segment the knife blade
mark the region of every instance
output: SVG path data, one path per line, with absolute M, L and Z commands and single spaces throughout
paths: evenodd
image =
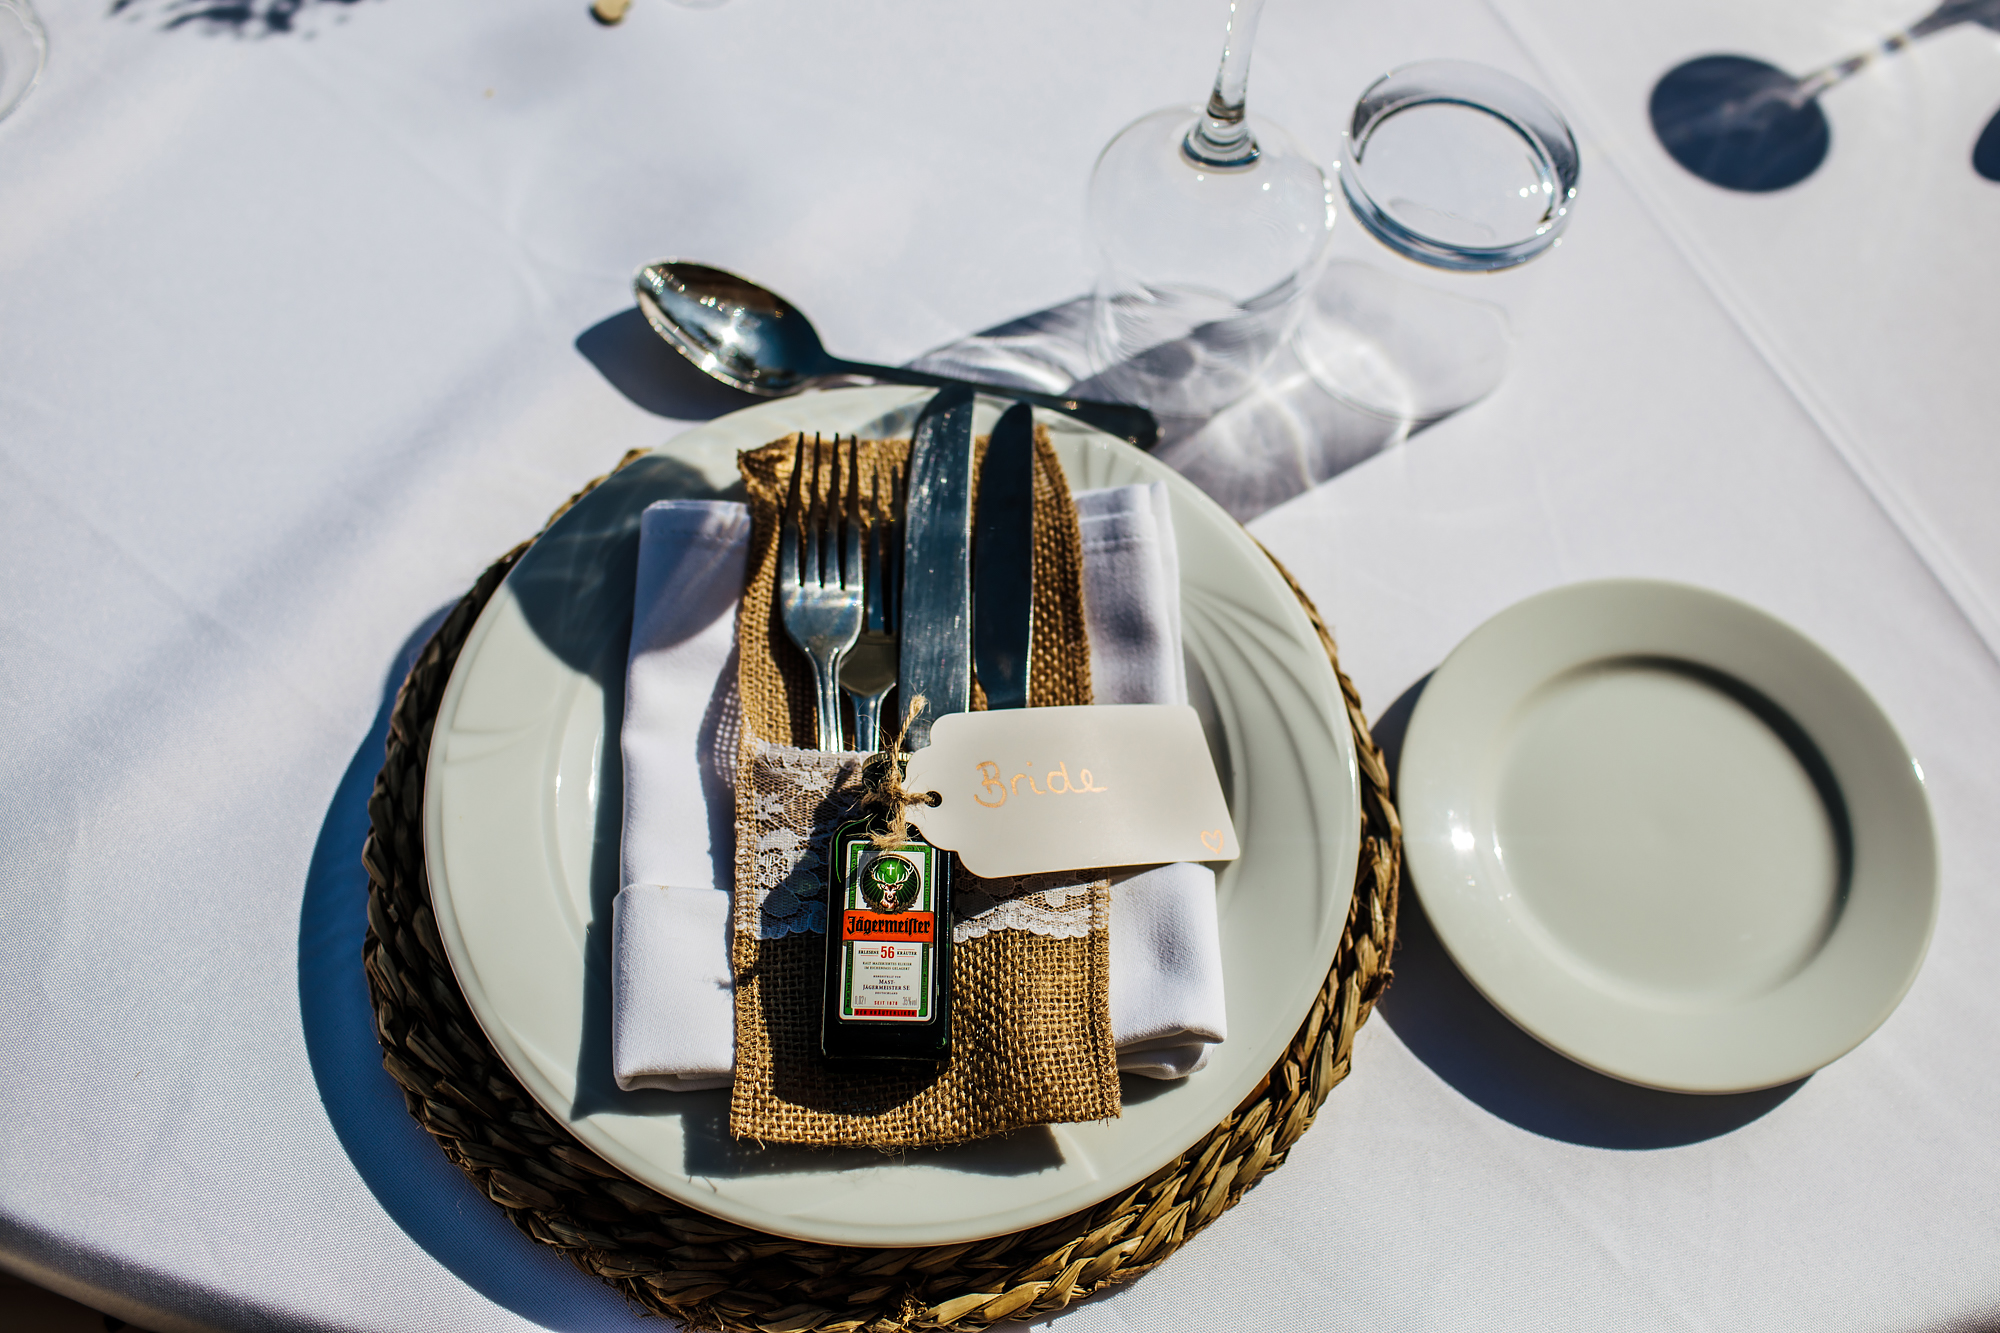
M 970 548 L 973 391 L 947 387 L 931 399 L 916 426 L 909 462 L 905 510 L 902 637 L 899 652 L 899 706 L 907 711 L 911 699 L 923 695 L 927 706 L 908 728 L 906 748 L 913 751 L 928 745 L 931 724 L 937 717 L 969 709 L 971 678 L 970 627 Z
M 993 430 L 980 470 L 972 554 L 973 658 L 975 675 L 985 692 L 988 709 L 1027 707 L 1032 626 L 1033 408 L 1019 402 L 1005 412 Z

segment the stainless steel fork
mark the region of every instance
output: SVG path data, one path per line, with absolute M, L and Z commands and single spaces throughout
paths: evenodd
M 788 635 L 813 663 L 817 689 L 817 747 L 822 750 L 842 749 L 841 700 L 837 674 L 841 658 L 854 645 L 863 625 L 863 574 L 860 551 L 861 525 L 846 503 L 842 463 L 851 490 L 855 459 L 852 440 L 844 449 L 838 438 L 824 446 L 816 434 L 808 447 L 802 433 L 794 457 L 791 490 L 781 530 L 778 577 L 782 620 Z M 831 474 L 827 500 L 821 500 L 818 485 L 824 451 Z
M 867 531 L 865 583 L 865 621 L 857 641 L 841 662 L 840 684 L 854 701 L 856 749 L 878 752 L 882 746 L 880 715 L 884 698 L 898 680 L 902 530 L 893 517 L 898 511 L 899 484 L 878 470 L 874 482 L 875 519 Z

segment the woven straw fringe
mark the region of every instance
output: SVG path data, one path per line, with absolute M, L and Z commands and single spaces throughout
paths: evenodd
M 759 939 L 740 894 L 731 956 L 735 972 L 736 1057 L 730 1133 L 757 1141 L 886 1149 L 967 1142 L 1037 1124 L 1091 1121 L 1118 1116 L 1121 1103 L 1109 1009 L 1108 888 L 1093 888 L 1099 906 L 1094 929 L 1080 938 L 1052 939 L 1013 929 L 986 934 L 953 947 L 953 1057 L 941 1070 L 833 1065 L 819 1053 L 825 939 L 806 933 Z M 784 633 L 777 591 L 778 534 L 800 439 L 794 435 L 740 456 L 753 522 L 748 579 L 738 629 L 739 690 L 745 723 L 739 775 L 755 772 L 759 742 L 806 746 L 814 740 L 812 675 L 808 661 Z M 1037 706 L 1089 703 L 1088 642 L 1083 620 L 1081 539 L 1076 512 L 1052 447 L 1043 432 L 1036 441 L 1033 524 L 1035 636 L 1031 641 L 1030 703 Z M 868 520 L 879 521 L 907 462 L 909 440 L 865 441 L 836 446 L 858 475 L 840 484 L 852 487 Z M 842 507 L 827 449 L 808 482 L 817 501 Z M 738 837 L 737 884 L 755 891 L 759 838 Z M 738 781 L 737 828 L 748 831 L 759 824 L 758 783 Z
M 421 840 L 424 770 L 435 715 L 453 666 L 480 612 L 526 548 L 525 542 L 485 572 L 425 647 L 398 693 L 382 768 L 369 803 L 371 830 L 362 854 L 371 882 L 364 959 L 386 1069 L 402 1088 L 408 1109 L 466 1174 L 519 1228 L 652 1312 L 725 1333 L 910 1333 L 918 1329 L 974 1333 L 1001 1319 L 1040 1317 L 1151 1270 L 1238 1201 L 1261 1178 L 1279 1167 L 1349 1066 L 1354 1037 L 1388 984 L 1400 879 L 1400 830 L 1385 769 L 1350 681 L 1339 676 L 1361 766 L 1363 837 L 1357 875 L 1344 929 L 1324 984 L 1284 1055 L 1237 1109 L 1181 1156 L 1114 1198 L 1045 1226 L 984 1241 L 934 1248 L 864 1249 L 807 1244 L 725 1223 L 645 1189 L 580 1145 L 534 1103 L 488 1044 L 458 991 L 432 917 Z M 1287 576 L 1337 669 L 1333 639 L 1297 584 Z

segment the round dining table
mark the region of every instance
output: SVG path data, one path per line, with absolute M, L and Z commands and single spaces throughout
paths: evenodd
M 651 333 L 631 294 L 640 264 L 680 256 L 755 277 L 809 312 L 833 352 L 864 361 L 992 366 L 1073 314 L 1094 284 L 1084 193 L 1096 153 L 1140 114 L 1206 96 L 1229 13 L 1224 0 L 1018 0 L 988 8 L 929 0 L 639 0 L 612 26 L 578 0 L 34 0 L 49 42 L 41 79 L 0 128 L 0 1269 L 149 1330 L 618 1330 L 660 1326 L 509 1224 L 409 1115 L 377 1047 L 361 956 L 369 884 L 359 855 L 395 690 L 417 649 L 480 572 L 619 458 L 754 401 L 703 376 Z M 1928 959 L 1898 1009 L 1849 1055 L 1765 1092 L 1694 1097 L 1596 1075 L 1537 1042 L 1481 997 L 1406 892 L 1391 987 L 1356 1042 L 1351 1073 L 1279 1170 L 1153 1273 L 1038 1324 L 1074 1333 L 1195 1329 L 1968 1330 L 2000 1328 L 2000 929 L 2000 188 L 1972 160 L 2000 98 L 2000 35 L 1971 22 L 1923 39 L 1825 93 L 1832 148 L 1813 175 L 1779 192 L 1728 191 L 1683 171 L 1649 129 L 1648 90 L 1690 57 L 1737 52 L 1808 71 L 1920 18 L 1908 0 L 1665 0 L 1643 8 L 1582 0 L 1269 0 L 1249 100 L 1330 167 L 1357 93 L 1390 67 L 1439 56 L 1487 62 L 1540 87 L 1570 115 L 1584 157 L 1573 221 L 1515 314 L 1512 370 L 1491 396 L 1427 428 L 1389 430 L 1342 411 L 1282 356 L 1253 397 L 1162 446 L 1289 567 L 1324 614 L 1391 760 L 1425 679 L 1472 629 L 1521 598 L 1578 580 L 1627 575 L 1697 584 L 1759 606 L 1822 644 L 1874 696 L 1920 764 L 1937 825 L 1942 894 Z

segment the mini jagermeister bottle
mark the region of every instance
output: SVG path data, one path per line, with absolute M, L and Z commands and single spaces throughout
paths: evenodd
M 952 854 L 916 838 L 884 851 L 871 843 L 877 824 L 862 819 L 839 828 L 832 845 L 833 891 L 830 895 L 821 1048 L 829 1059 L 942 1062 L 950 1056 Z

